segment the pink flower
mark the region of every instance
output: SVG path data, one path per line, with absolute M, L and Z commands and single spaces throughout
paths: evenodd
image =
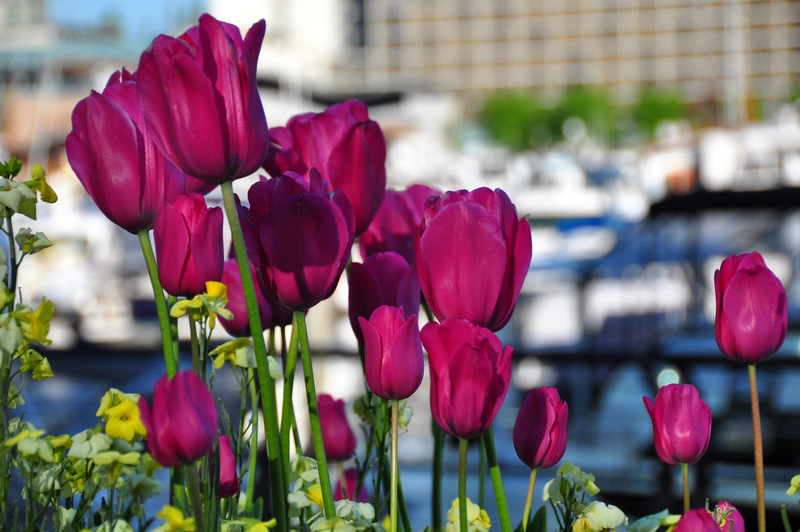
M 351 458 L 355 452 L 356 444 L 355 436 L 348 422 L 344 407 L 344 403 L 341 399 L 337 400 L 326 394 L 320 394 L 317 398 L 317 403 L 324 447 L 327 459 L 333 461 L 342 461 Z
M 356 490 L 358 482 L 358 471 L 353 468 L 348 468 L 344 473 L 344 484 L 341 475 L 333 492 L 334 501 L 343 500 L 355 500 L 356 502 L 363 503 L 369 502 L 369 494 L 366 486 L 363 482 L 356 496 Z M 343 483 L 345 489 L 343 490 Z
M 711 513 L 702 507 L 701 509 L 691 510 L 682 516 L 673 530 L 673 532 L 720 532 L 721 528 L 714 519 Z
M 531 235 L 527 220 L 519 220 L 513 204 L 503 191 L 481 188 L 474 191 L 448 192 L 441 196 L 429 198 L 423 223 L 415 243 L 416 266 L 423 295 L 437 319 L 460 318 L 494 331 L 501 329 L 510 319 L 531 260 Z
M 214 398 L 200 377 L 190 370 L 179 371 L 171 380 L 164 376 L 156 383 L 151 409 L 143 396 L 139 401 L 140 415 L 147 432 L 146 438 L 148 451 L 156 462 L 166 467 L 174 467 L 191 464 L 212 451 L 217 437 L 217 417 Z
M 643 397 L 644 404 L 652 420 L 655 449 L 661 460 L 668 464 L 675 465 L 686 463 L 696 463 L 703 455 L 709 446 L 712 419 L 710 409 L 700 397 L 695 387 L 688 384 L 669 384 L 659 389 L 654 402 L 647 397 Z
M 716 311 L 715 328 L 715 335 L 718 346 L 724 355 L 731 360 L 753 364 L 765 360 L 774 354 L 781 346 L 785 338 L 787 327 L 787 296 L 781 281 L 767 268 L 763 259 L 758 252 L 730 256 L 722 262 L 720 269 L 715 272 Z
M 510 382 L 513 347 L 509 346 L 503 347 L 501 341 L 489 330 L 460 319 L 446 319 L 441 324 L 430 322 L 421 331 L 422 342 L 428 353 L 431 380 L 430 401 L 433 418 L 442 429 L 455 437 L 468 440 L 479 437 L 487 430 L 497 413 L 507 393 Z
M 232 448 L 230 438 L 224 435 L 219 435 L 219 445 L 219 496 L 222 498 L 230 497 L 238 494 L 239 488 L 239 481 L 234 454 Z
M 405 399 L 412 395 L 422 382 L 424 371 L 424 360 L 416 315 L 406 316 L 403 309 L 384 305 L 377 308 L 372 314 L 369 321 L 360 316 L 359 320 L 365 343 L 365 370 L 367 382 L 371 390 L 381 398 L 394 400 Z
M 547 468 L 556 464 L 564 456 L 567 440 L 568 405 L 560 399 L 558 392 L 555 388 L 538 388 L 530 391 L 523 402 L 517 416 L 513 431 L 513 444 L 519 458 L 532 469 Z
M 719 501 L 714 511 L 714 517 L 722 532 L 745 532 L 745 526 L 744 519 L 740 512 L 731 504 L 725 501 Z
M 205 282 L 210 281 L 220 281 L 223 271 L 222 211 L 218 206 L 208 209 L 201 194 L 191 194 L 178 197 L 175 201 L 163 207 L 157 216 L 154 228 L 154 239 L 158 263 L 159 276 L 164 290 L 171 295 L 191 297 L 205 292 Z
M 207 182 L 216 184 L 252 174 L 260 167 L 269 150 L 267 123 L 256 83 L 256 67 L 265 31 L 265 22 L 261 20 L 252 26 L 243 40 L 237 27 L 205 14 L 199 18 L 199 23 L 178 38 L 160 35 L 141 56 L 138 70 L 140 97 L 147 121 L 155 142 L 169 160 L 188 174 Z
M 65 142 L 68 159 L 73 170 L 91 198 L 108 219 L 133 234 L 152 228 L 159 209 L 182 194 L 197 192 L 208 193 L 214 186 L 187 176 L 170 163 L 156 147 L 147 128 L 137 93 L 136 76 L 124 71 L 112 74 L 102 94 L 93 92 L 77 104 L 72 115 L 73 128 Z
M 236 259 L 231 259 L 225 262 L 221 281 L 227 288 L 227 294 L 228 302 L 225 307 L 233 313 L 233 319 L 229 320 L 220 317 L 220 322 L 229 334 L 236 337 L 249 337 L 251 334 L 247 309 L 242 286 L 242 281 Z M 290 324 L 292 320 L 292 314 L 289 310 L 269 302 L 262 294 L 257 284 L 256 288 L 256 295 L 262 328 L 265 330 L 277 326 L 282 326 Z M 256 270 L 250 263 L 251 274 L 256 279 Z
M 367 106 L 360 101 L 350 100 L 330 107 L 321 113 L 308 113 L 292 117 L 284 128 L 271 128 L 270 140 L 274 147 L 265 161 L 264 168 L 274 177 L 291 170 L 309 178 L 310 169 L 316 168 L 335 190 L 340 190 L 344 193 L 354 210 L 356 236 L 360 234 L 367 228 L 382 200 L 386 186 L 385 162 L 386 156 L 386 145 L 381 129 L 375 121 L 369 119 Z

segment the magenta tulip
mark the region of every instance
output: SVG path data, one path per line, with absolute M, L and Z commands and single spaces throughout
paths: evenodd
M 356 502 L 363 503 L 369 502 L 369 494 L 366 486 L 363 482 L 356 496 L 356 491 L 358 484 L 358 471 L 353 468 L 349 468 L 343 472 L 344 479 L 344 483 L 341 475 L 338 481 L 333 494 L 334 501 L 343 500 L 355 500 Z
M 172 379 L 164 376 L 156 383 L 151 409 L 143 396 L 139 399 L 140 417 L 146 429 L 147 449 L 155 461 L 165 467 L 174 467 L 190 464 L 211 452 L 217 437 L 217 417 L 214 398 L 200 377 L 190 370 L 179 371 Z
M 731 503 L 724 501 L 719 501 L 714 511 L 714 517 L 718 524 L 721 531 L 726 532 L 745 532 L 745 526 L 744 519 L 740 512 Z
M 192 297 L 205 292 L 205 282 L 210 281 L 221 281 L 223 269 L 222 211 L 219 207 L 207 208 L 203 197 L 197 193 L 178 197 L 173 203 L 164 206 L 157 216 L 154 228 L 154 239 L 160 280 L 165 291 L 174 296 Z
M 260 167 L 269 150 L 267 122 L 256 83 L 256 67 L 265 31 L 265 22 L 261 20 L 252 26 L 243 41 L 237 27 L 204 14 L 197 25 L 178 38 L 160 35 L 141 56 L 138 71 L 140 96 L 149 128 L 156 143 L 168 159 L 188 174 L 207 182 L 216 184 L 252 174 Z
M 481 188 L 474 191 L 448 192 L 441 196 L 431 198 L 427 201 L 425 219 L 415 241 L 416 266 L 423 295 L 437 319 L 460 318 L 495 331 L 506 325 L 510 319 L 531 260 L 531 233 L 526 219 L 519 220 L 513 204 L 503 191 Z
M 232 449 L 230 437 L 221 434 L 218 439 L 219 443 L 219 496 L 223 498 L 230 497 L 238 494 L 239 490 L 239 480 L 237 471 L 235 457 Z
M 382 305 L 386 305 L 403 308 L 406 316 L 418 315 L 420 307 L 420 286 L 415 271 L 401 255 L 391 252 L 370 255 L 362 263 L 351 263 L 348 280 L 349 288 L 349 297 L 348 312 L 351 325 L 360 343 L 364 340 L 358 320 L 360 316 L 369 319 L 375 309 Z
M 646 397 L 642 397 L 652 422 L 655 448 L 660 460 L 672 465 L 696 463 L 706 451 L 709 445 L 712 419 L 710 409 L 700 397 L 695 387 L 689 384 L 669 384 L 659 389 L 654 402 Z
M 523 402 L 517 416 L 513 431 L 513 443 L 517 454 L 522 461 L 532 469 L 549 468 L 556 464 L 563 456 L 566 448 L 567 436 L 568 406 L 561 399 L 556 388 L 538 388 L 530 391 Z
M 421 340 L 428 353 L 431 380 L 430 401 L 433 418 L 442 429 L 455 437 L 468 440 L 479 437 L 487 430 L 497 413 L 506 395 L 510 382 L 513 348 L 509 346 L 503 347 L 501 341 L 489 330 L 460 319 L 446 319 L 441 324 L 430 322 L 421 330 Z
M 720 532 L 721 529 L 710 512 L 704 508 L 700 508 L 688 512 L 681 517 L 672 532 Z
M 416 315 L 406 316 L 403 309 L 384 305 L 377 308 L 372 314 L 369 320 L 359 317 L 359 322 L 364 336 L 365 350 L 365 371 L 367 382 L 371 390 L 381 398 L 393 400 L 406 399 L 414 393 L 422 382 L 424 371 L 424 360 Z
M 724 355 L 731 360 L 751 364 L 765 360 L 774 354 L 782 345 L 787 331 L 787 296 L 781 281 L 767 268 L 763 259 L 758 252 L 731 256 L 724 260 L 714 276 L 716 297 L 715 335 L 718 346 Z
M 376 122 L 369 119 L 367 106 L 360 101 L 352 100 L 329 107 L 322 113 L 308 113 L 292 117 L 284 128 L 271 128 L 270 140 L 274 147 L 265 161 L 265 168 L 273 177 L 292 170 L 308 178 L 311 168 L 317 168 L 325 180 L 329 181 L 334 190 L 342 190 L 354 209 L 356 235 L 361 234 L 368 226 L 381 203 L 386 187 L 386 175 L 385 171 L 386 147 L 382 131 Z
M 112 74 L 102 94 L 93 92 L 76 105 L 72 115 L 73 128 L 65 141 L 67 157 L 73 170 L 91 198 L 108 219 L 133 234 L 152 228 L 159 209 L 182 194 L 196 192 L 207 193 L 213 186 L 187 176 L 170 163 L 156 147 L 146 127 L 137 93 L 136 76 L 124 71 Z
M 354 218 L 348 200 L 341 192 L 325 193 L 315 191 L 312 186 L 295 175 L 288 174 L 253 184 L 249 191 L 250 211 L 254 223 L 258 223 L 261 272 L 266 296 L 280 305 L 296 311 L 309 309 L 332 294 L 349 259 L 354 237 Z
M 317 398 L 317 403 L 324 447 L 327 459 L 333 461 L 342 461 L 350 458 L 355 454 L 356 442 L 355 436 L 347 420 L 344 403 L 341 399 L 337 400 L 326 394 L 320 394 Z
M 377 253 L 390 251 L 398 253 L 404 257 L 409 264 L 413 264 L 415 260 L 414 253 L 414 239 L 423 219 L 425 203 L 428 197 L 441 194 L 440 192 L 425 185 L 415 184 L 403 191 L 398 191 L 387 189 L 380 206 L 369 226 L 359 237 L 359 246 L 362 259 Z
M 227 288 L 227 294 L 228 302 L 225 307 L 233 313 L 233 319 L 229 320 L 220 317 L 220 322 L 230 335 L 236 337 L 249 337 L 251 334 L 247 309 L 242 286 L 242 281 L 236 259 L 225 260 L 221 281 Z M 292 314 L 289 310 L 270 303 L 256 285 L 256 295 L 262 328 L 265 330 L 277 326 L 284 326 L 290 324 L 292 320 Z M 256 270 L 250 263 L 251 274 L 256 279 Z

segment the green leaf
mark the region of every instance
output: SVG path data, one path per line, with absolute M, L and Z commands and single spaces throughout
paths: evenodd
M 533 517 L 528 527 L 528 532 L 546 532 L 547 526 L 547 511 L 546 506 L 542 505 Z

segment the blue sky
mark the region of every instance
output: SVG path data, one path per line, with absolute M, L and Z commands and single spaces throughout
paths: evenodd
M 50 0 L 49 6 L 51 19 L 56 22 L 72 26 L 92 26 L 101 23 L 105 18 L 112 17 L 120 20 L 126 39 L 133 44 L 147 45 L 157 34 L 174 31 L 176 26 L 182 26 L 187 22 L 193 22 L 195 13 L 199 13 L 205 2 L 201 0 Z

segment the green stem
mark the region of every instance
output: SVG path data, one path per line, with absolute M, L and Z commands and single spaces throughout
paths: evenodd
M 534 492 L 536 479 L 538 470 L 537 468 L 533 468 L 531 472 L 525 505 L 524 507 L 521 526 L 522 526 L 522 531 L 525 532 L 527 528 L 530 519 L 530 515 L 532 500 Z
M 458 485 L 459 514 L 460 532 L 468 532 L 466 492 L 467 460 L 467 456 L 468 440 L 464 439 L 459 439 L 459 452 Z
M 193 369 L 195 373 L 202 377 L 205 382 L 205 372 L 201 370 L 199 351 L 199 345 L 197 331 L 196 329 L 197 325 L 196 319 L 192 318 L 191 313 L 188 313 L 189 320 L 190 340 Z
M 748 364 L 751 403 L 754 441 L 754 456 L 757 499 L 758 528 L 759 532 L 766 532 L 765 498 L 764 497 L 764 467 L 762 437 L 756 371 L 755 364 Z
M 299 340 L 297 334 L 297 313 L 294 315 L 290 342 L 287 350 L 285 362 L 284 374 L 283 399 L 280 430 L 281 444 L 281 448 L 283 452 L 285 482 L 288 487 L 288 482 L 290 469 L 289 464 L 289 444 L 290 436 L 294 422 L 293 397 L 293 386 L 295 375 Z M 299 441 L 294 442 L 298 445 Z
M 793 532 L 789 520 L 785 505 L 781 505 L 781 517 L 782 523 L 784 527 L 785 532 Z
M 196 532 L 205 532 L 204 515 L 204 509 L 201 501 L 199 481 L 197 470 L 197 464 L 191 463 L 183 467 L 187 481 L 187 485 L 195 517 Z
M 682 463 L 681 465 L 683 484 L 683 513 L 685 514 L 690 511 L 690 493 L 689 484 L 688 463 Z
M 157 264 L 150 239 L 149 231 L 145 230 L 138 231 L 138 236 L 152 286 L 160 327 L 167 377 L 172 378 L 178 370 L 178 360 L 174 346 L 171 326 L 169 312 L 167 308 L 163 289 L 159 279 Z
M 6 220 L 9 255 L 9 268 L 7 272 L 8 280 L 8 288 L 12 301 L 15 296 L 16 288 L 18 264 L 16 257 L 16 243 L 14 239 L 14 235 L 13 224 L 11 215 L 7 215 Z M 9 302 L 9 308 L 13 308 L 13 303 Z
M 397 532 L 397 512 L 398 506 L 397 502 L 398 492 L 397 488 L 399 475 L 398 448 L 398 427 L 399 417 L 398 412 L 400 403 L 396 400 L 392 400 L 391 429 L 391 484 L 390 507 L 390 522 L 391 532 Z
M 497 506 L 499 520 L 502 532 L 512 532 L 513 529 L 510 516 L 507 500 L 505 494 L 494 441 L 492 427 L 490 426 L 483 436 L 488 464 Z
M 236 206 L 231 181 L 226 181 L 221 184 L 224 206 L 230 229 L 243 289 L 255 353 L 256 353 L 257 373 L 259 383 L 270 472 L 271 493 L 273 509 L 277 530 L 288 530 L 285 496 L 287 492 L 284 480 L 274 381 L 269 375 L 266 348 L 261 325 L 254 283 L 248 261 L 246 247 Z
M 485 444 L 483 438 L 478 439 L 479 453 L 478 478 L 479 491 L 478 492 L 478 503 L 479 507 L 484 508 L 485 506 L 485 488 L 486 466 Z
M 431 500 L 433 530 L 437 531 L 442 528 L 442 486 L 443 464 L 444 446 L 446 437 L 445 433 L 432 418 L 431 423 L 431 428 L 434 440 L 434 445 L 432 469 L 432 487 Z
M 246 512 L 249 516 L 253 501 L 253 495 L 255 487 L 257 457 L 259 420 L 258 409 L 258 394 L 254 372 L 252 369 L 248 369 L 247 374 L 249 385 L 251 407 L 250 446 L 248 473 L 248 479 L 245 504 Z
M 336 515 L 335 511 L 322 434 L 312 365 L 311 363 L 305 317 L 304 312 L 295 312 L 296 324 L 300 345 L 301 357 L 305 383 L 313 443 L 319 474 L 319 481 L 322 494 L 324 514 L 326 518 L 332 518 Z

